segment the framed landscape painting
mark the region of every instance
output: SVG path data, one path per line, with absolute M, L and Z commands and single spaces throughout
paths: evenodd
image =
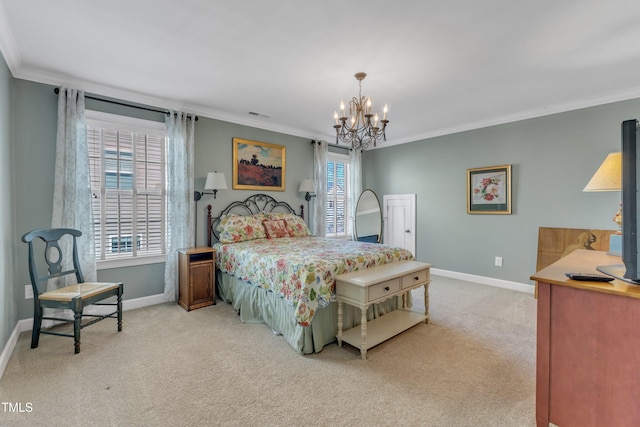
M 467 214 L 511 214 L 511 165 L 504 165 L 500 166 L 467 169 Z
M 237 138 L 233 138 L 233 189 L 246 190 L 281 191 L 285 191 L 286 163 L 286 146 L 262 142 L 253 141 Z

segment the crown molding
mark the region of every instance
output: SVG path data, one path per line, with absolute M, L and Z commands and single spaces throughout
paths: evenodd
M 12 75 L 15 77 L 17 72 L 21 67 L 22 62 L 16 46 L 14 37 L 13 37 L 3 4 L 0 1 L 0 50 L 4 57 L 6 63 Z
M 96 82 L 29 69 L 23 65 L 7 20 L 4 8 L 0 2 L 0 47 L 12 77 L 57 86 L 67 86 L 83 90 L 88 93 L 153 107 L 183 111 L 209 118 L 268 131 L 276 132 L 309 139 L 331 141 L 336 135 L 270 123 L 268 118 L 255 118 L 225 112 L 199 105 L 185 103 L 178 100 L 151 96 L 137 92 L 104 85 Z M 471 121 L 458 125 L 404 138 L 389 138 L 385 141 L 379 141 L 376 147 L 369 147 L 370 150 L 380 149 L 403 144 L 421 141 L 452 134 L 546 116 L 586 108 L 617 102 L 640 98 L 640 86 L 628 90 L 603 96 L 579 99 L 570 102 L 546 106 L 516 113 L 504 115 L 487 120 Z
M 566 103 L 547 106 L 513 114 L 505 115 L 494 118 L 490 120 L 470 122 L 457 126 L 441 129 L 412 137 L 401 139 L 389 139 L 385 142 L 379 143 L 377 147 L 373 147 L 370 149 L 379 149 L 402 144 L 421 141 L 452 134 L 458 133 L 525 120 L 587 108 L 595 107 L 612 103 L 626 101 L 640 97 L 640 86 L 629 90 L 605 96 L 581 99 Z
M 104 85 L 94 82 L 56 75 L 47 72 L 21 69 L 19 66 L 12 74 L 17 78 L 51 85 L 72 87 L 93 94 L 157 108 L 183 111 L 200 116 L 265 130 L 311 139 L 321 139 L 332 138 L 328 135 L 321 135 L 307 130 L 270 123 L 268 118 L 257 119 L 231 114 L 199 105 L 186 103 L 162 97 L 155 97 L 140 93 Z

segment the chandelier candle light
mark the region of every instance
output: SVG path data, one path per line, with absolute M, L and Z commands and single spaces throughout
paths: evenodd
M 366 73 L 362 72 L 357 72 L 354 77 L 359 81 L 359 98 L 353 97 L 349 104 L 349 118 L 346 114 L 345 104 L 341 100 L 340 107 L 340 116 L 337 111 L 334 113 L 336 136 L 336 143 L 343 142 L 350 145 L 354 149 L 364 150 L 373 142 L 374 148 L 378 139 L 383 138 L 386 142 L 386 135 L 385 130 L 388 122 L 387 115 L 388 109 L 386 103 L 383 109 L 383 117 L 380 121 L 378 114 L 372 114 L 372 99 L 362 96 L 362 81 L 366 77 Z

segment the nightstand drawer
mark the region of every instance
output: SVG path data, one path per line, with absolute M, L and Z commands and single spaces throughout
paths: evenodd
M 401 289 L 400 278 L 393 279 L 373 285 L 368 288 L 368 302 L 384 297 L 386 295 L 390 295 L 396 292 Z
M 413 286 L 417 284 L 427 282 L 429 274 L 429 270 L 425 269 L 425 270 L 418 271 L 414 273 L 409 274 L 402 277 L 402 289 L 407 288 Z

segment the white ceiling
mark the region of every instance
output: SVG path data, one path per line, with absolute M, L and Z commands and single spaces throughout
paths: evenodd
M 358 93 L 355 73 L 364 70 L 363 95 L 371 96 L 378 112 L 386 102 L 389 106 L 388 140 L 383 146 L 640 96 L 640 1 L 636 0 L 461 0 L 439 1 L 321 0 L 311 1 L 279 0 L 119 0 L 99 1 L 73 0 L 0 0 L 0 47 L 14 77 L 83 89 L 90 93 L 166 108 L 179 109 L 210 117 L 311 138 L 334 141 L 333 114 L 341 100 L 347 101 Z M 253 117 L 249 112 L 261 113 L 270 117 Z

